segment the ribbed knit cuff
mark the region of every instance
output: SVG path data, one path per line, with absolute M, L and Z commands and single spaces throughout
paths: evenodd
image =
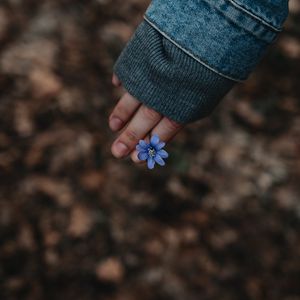
M 212 71 L 191 57 L 163 36 L 146 21 L 143 21 L 138 28 L 134 35 L 121 54 L 114 67 L 114 71 L 121 81 L 128 92 L 146 105 L 175 121 L 182 123 L 188 123 L 208 116 L 223 97 L 232 87 L 236 83 Z

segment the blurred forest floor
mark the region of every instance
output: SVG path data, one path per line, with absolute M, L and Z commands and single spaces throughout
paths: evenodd
M 149 171 L 143 166 L 135 166 L 130 160 L 118 161 L 110 155 L 110 145 L 114 137 L 107 127 L 107 118 L 121 92 L 112 88 L 110 81 L 113 63 L 140 21 L 149 1 L 137 0 L 60 0 L 1 0 L 0 5 L 0 274 L 0 299 L 53 299 L 156 300 L 163 299 L 186 300 L 232 300 L 239 299 L 300 300 L 300 80 L 300 4 L 298 0 L 290 1 L 291 13 L 284 32 L 256 71 L 246 83 L 235 88 L 227 97 L 210 118 L 189 126 L 168 147 L 171 156 L 166 167 Z

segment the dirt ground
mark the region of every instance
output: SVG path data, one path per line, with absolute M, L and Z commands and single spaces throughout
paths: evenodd
M 129 160 L 120 161 L 113 158 L 110 152 L 110 145 L 114 138 L 107 125 L 107 118 L 122 91 L 113 89 L 110 81 L 113 63 L 141 20 L 149 1 L 139 0 L 1 0 L 0 9 L 0 299 L 55 300 L 140 300 L 300 300 L 300 12 L 299 0 L 290 1 L 291 13 L 284 32 L 255 72 L 247 82 L 236 87 L 219 106 L 210 118 L 188 126 L 167 148 L 171 155 L 166 167 L 149 171 L 143 166 L 136 166 Z

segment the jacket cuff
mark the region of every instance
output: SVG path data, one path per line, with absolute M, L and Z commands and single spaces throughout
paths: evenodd
M 188 123 L 208 116 L 218 103 L 232 87 L 235 82 L 220 75 L 214 72 L 188 55 L 178 47 L 164 37 L 146 21 L 143 21 L 138 28 L 134 35 L 121 54 L 114 67 L 114 71 L 121 81 L 128 92 L 146 105 L 175 121 L 181 123 Z

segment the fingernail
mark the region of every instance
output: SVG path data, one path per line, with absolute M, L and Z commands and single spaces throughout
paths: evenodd
M 121 142 L 117 142 L 114 147 L 114 153 L 119 157 L 125 156 L 127 153 L 129 149 L 125 144 Z
M 122 125 L 123 122 L 118 118 L 117 117 L 113 117 L 109 122 L 109 127 L 110 125 L 111 130 L 116 131 L 120 129 Z

